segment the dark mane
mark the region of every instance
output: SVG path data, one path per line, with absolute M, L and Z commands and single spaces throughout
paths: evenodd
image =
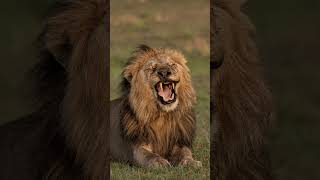
M 271 179 L 271 170 L 267 152 L 266 151 L 266 134 L 270 123 L 272 111 L 271 94 L 262 77 L 261 66 L 258 57 L 258 52 L 254 40 L 255 29 L 247 17 L 240 11 L 241 7 L 240 1 L 226 0 L 216 0 L 213 9 L 213 41 L 219 45 L 212 46 L 216 49 L 211 54 L 218 59 L 213 59 L 213 69 L 212 79 L 213 95 L 211 101 L 213 109 L 212 130 L 216 130 L 212 134 L 211 139 L 212 143 L 211 150 L 212 155 L 211 164 L 212 162 L 211 170 L 215 179 L 228 180 L 267 180 Z M 215 68 L 214 63 L 220 65 Z
M 48 179 L 63 179 L 67 178 L 80 179 L 107 179 L 109 176 L 108 153 L 109 145 L 108 136 L 109 120 L 108 113 L 109 109 L 108 105 L 109 97 L 107 93 L 109 88 L 108 57 L 108 28 L 109 20 L 106 16 L 109 10 L 107 0 L 62 0 L 56 2 L 49 14 L 46 21 L 44 29 L 39 38 L 40 60 L 33 70 L 33 90 L 36 101 L 37 108 L 36 112 L 42 114 L 43 117 L 54 116 L 51 121 L 57 121 L 57 135 L 62 144 L 56 158 L 49 167 L 46 177 Z M 66 173 L 71 169 L 73 173 Z
M 153 51 L 153 49 L 149 46 L 144 44 L 140 44 L 132 53 L 132 56 L 130 57 L 125 65 L 125 67 L 133 63 L 137 59 L 137 55 L 142 53 L 147 52 Z M 119 87 L 120 87 L 120 91 L 122 96 L 128 95 L 130 88 L 130 84 L 128 80 L 124 78 L 122 78 L 122 80 Z

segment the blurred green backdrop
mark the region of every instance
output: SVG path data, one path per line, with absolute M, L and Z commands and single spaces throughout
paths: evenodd
M 47 10 L 50 1 L 40 0 L 34 0 L 30 1 L 26 0 L 1 1 L 0 10 L 0 20 L 1 24 L 0 33 L 0 124 L 15 119 L 24 115 L 29 112 L 31 108 L 25 101 L 26 88 L 22 84 L 23 79 L 25 78 L 25 74 L 37 60 L 37 52 L 35 46 L 35 41 L 41 30 L 42 24 L 42 20 Z
M 277 114 L 272 133 L 270 147 L 275 174 L 280 180 L 311 180 L 320 179 L 319 162 L 320 164 L 320 92 L 320 60 L 319 56 L 320 40 L 319 36 L 320 28 L 320 1 L 314 0 L 277 0 L 253 1 L 249 1 L 247 9 L 248 13 L 257 27 L 258 43 L 263 61 L 266 65 L 266 73 L 273 91 Z
M 273 130 L 271 134 L 270 147 L 275 174 L 280 180 L 320 179 L 320 172 L 317 167 L 320 162 L 320 90 L 320 69 L 319 53 L 320 43 L 319 38 L 320 26 L 318 22 L 320 18 L 320 2 L 316 0 L 281 0 L 255 1 L 251 0 L 245 9 L 248 13 L 257 27 L 258 37 L 258 43 L 263 61 L 266 65 L 266 72 L 269 83 L 272 87 L 276 106 L 277 115 Z M 31 109 L 21 97 L 25 89 L 21 84 L 24 74 L 36 61 L 36 50 L 33 44 L 42 27 L 41 22 L 48 6 L 48 1 L 40 0 L 29 1 L 25 0 L 2 1 L 0 8 L 0 20 L 1 24 L 0 35 L 0 124 L 17 118 L 26 114 Z

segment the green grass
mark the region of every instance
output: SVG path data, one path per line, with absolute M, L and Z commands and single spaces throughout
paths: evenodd
M 111 70 L 110 74 L 111 88 L 111 99 L 118 98 L 118 86 L 121 79 L 121 71 L 131 52 L 140 44 L 146 44 L 152 47 L 166 47 L 178 49 L 186 56 L 193 80 L 193 85 L 197 93 L 197 103 L 195 109 L 197 120 L 197 133 L 193 147 L 193 151 L 195 159 L 202 161 L 203 167 L 199 168 L 176 167 L 165 169 L 152 169 L 130 166 L 126 164 L 116 163 L 111 163 L 111 179 L 209 179 L 209 124 L 210 110 L 209 106 L 210 86 L 209 81 L 210 77 L 209 60 L 209 34 L 210 30 L 209 23 L 209 0 L 202 0 L 196 1 L 188 0 L 172 1 L 166 0 L 162 1 L 140 0 L 121 1 L 111 0 L 111 56 Z

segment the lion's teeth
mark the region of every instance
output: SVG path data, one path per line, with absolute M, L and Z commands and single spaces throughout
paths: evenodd
M 161 81 L 160 84 L 160 90 L 163 91 L 163 87 Z
M 172 84 L 173 90 L 175 88 L 175 84 L 173 82 Z

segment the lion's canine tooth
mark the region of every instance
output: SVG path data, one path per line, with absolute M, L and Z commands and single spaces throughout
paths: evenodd
M 160 81 L 160 90 L 163 91 L 162 81 L 161 83 Z
M 173 90 L 175 88 L 175 84 L 173 82 L 172 84 Z

